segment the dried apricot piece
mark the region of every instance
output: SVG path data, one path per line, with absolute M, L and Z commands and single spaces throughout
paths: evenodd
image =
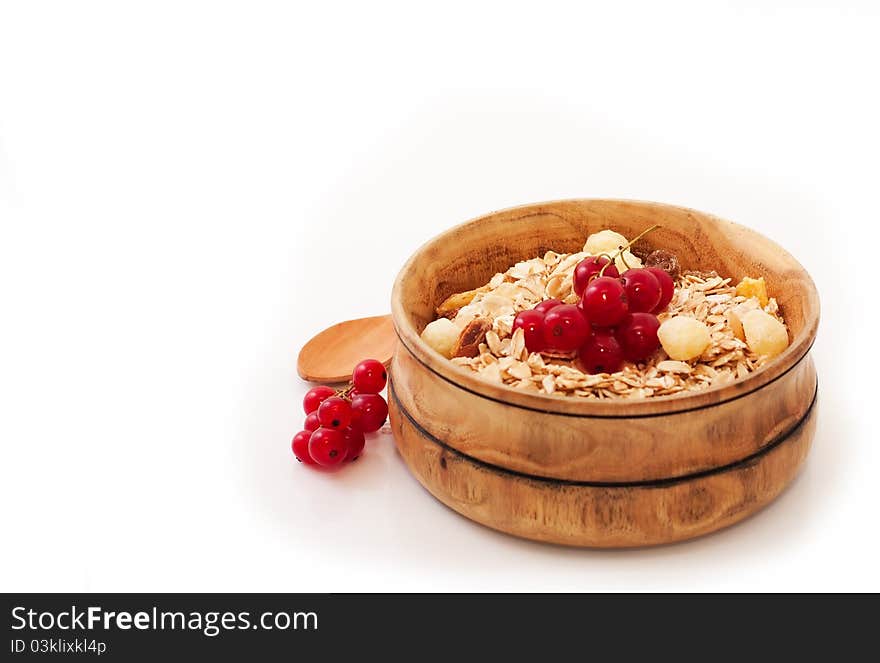
M 756 279 L 748 277 L 744 277 L 736 287 L 736 291 L 737 295 L 749 298 L 755 297 L 762 307 L 767 306 L 769 299 L 765 281 L 763 276 Z

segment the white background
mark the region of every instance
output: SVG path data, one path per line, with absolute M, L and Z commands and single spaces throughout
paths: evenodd
M 878 590 L 877 330 L 877 204 L 880 102 L 878 80 L 880 14 L 867 2 L 447 3 L 135 2 L 0 2 L 0 590 L 232 590 L 277 591 L 442 590 Z M 819 430 L 806 471 L 776 503 L 744 524 L 691 543 L 629 552 L 593 552 L 523 542 L 472 524 L 434 501 L 406 471 L 388 435 L 372 439 L 362 461 L 335 476 L 313 472 L 293 462 L 288 441 L 301 425 L 300 399 L 307 386 L 295 377 L 295 353 L 312 334 L 337 321 L 388 311 L 391 282 L 405 259 L 426 239 L 467 218 L 510 205 L 557 198 L 594 196 L 650 199 L 693 206 L 751 226 L 787 247 L 815 276 L 824 312 L 815 352 L 821 389 Z

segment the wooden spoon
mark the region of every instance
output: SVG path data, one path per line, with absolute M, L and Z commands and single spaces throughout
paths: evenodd
M 297 363 L 297 372 L 303 380 L 322 383 L 336 383 L 348 381 L 355 366 L 364 359 L 376 359 L 387 366 L 390 362 L 397 339 L 390 315 L 386 315 L 346 321 L 332 326 L 319 333 L 306 343 L 299 352 Z

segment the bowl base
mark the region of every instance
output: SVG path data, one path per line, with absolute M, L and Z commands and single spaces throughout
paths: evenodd
M 397 449 L 416 478 L 435 498 L 462 515 L 484 525 L 523 538 L 578 547 L 617 548 L 651 546 L 690 539 L 727 527 L 758 511 L 777 497 L 796 475 L 808 453 L 816 428 L 816 401 L 802 421 L 782 439 L 745 460 L 712 471 L 678 479 L 625 484 L 604 484 L 564 481 L 526 475 L 475 460 L 452 449 L 422 430 L 400 405 L 389 388 L 389 415 Z

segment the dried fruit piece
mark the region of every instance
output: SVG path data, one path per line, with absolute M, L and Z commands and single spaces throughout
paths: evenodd
M 460 334 L 460 330 L 452 321 L 444 317 L 442 317 L 428 324 L 422 332 L 421 337 L 428 345 L 442 355 L 449 358 L 453 357 L 452 353 L 457 344 Z
M 615 266 L 621 274 L 630 269 L 637 269 L 642 267 L 642 261 L 629 250 L 624 250 L 621 255 L 615 258 Z
M 706 325 L 696 319 L 684 316 L 676 316 L 665 321 L 660 325 L 657 334 L 663 348 L 671 359 L 686 361 L 700 356 L 711 343 L 711 337 L 709 329 Z
M 756 299 L 748 299 L 747 301 L 737 305 L 727 312 L 727 318 L 728 324 L 735 337 L 744 342 L 745 338 L 742 323 L 742 319 L 750 310 L 756 310 L 758 305 Z
M 453 317 L 458 311 L 458 310 L 471 303 L 476 295 L 487 290 L 485 286 L 465 292 L 452 294 L 435 309 L 438 316 L 443 317 Z
M 638 258 L 642 261 L 644 266 L 645 262 L 652 249 L 634 244 L 631 248 L 632 253 Z
M 644 264 L 647 267 L 655 267 L 660 269 L 667 273 L 672 279 L 676 279 L 680 275 L 681 271 L 680 264 L 677 257 L 674 253 L 665 250 L 659 249 L 649 254 L 645 259 Z
M 597 255 L 603 253 L 612 254 L 617 251 L 619 247 L 627 245 L 628 241 L 623 235 L 609 229 L 605 229 L 589 236 L 584 246 L 583 251 L 592 255 Z
M 753 297 L 757 299 L 761 307 L 767 306 L 769 300 L 765 281 L 763 277 L 756 279 L 748 277 L 744 277 L 736 287 L 736 291 L 737 295 L 749 298 Z
M 485 318 L 475 318 L 469 322 L 467 326 L 461 331 L 451 352 L 453 357 L 476 357 L 479 353 L 479 347 L 492 327 L 492 322 Z
M 754 353 L 769 358 L 775 357 L 788 347 L 788 335 L 785 326 L 776 318 L 760 309 L 755 309 L 745 314 L 742 319 L 742 324 L 747 344 Z

